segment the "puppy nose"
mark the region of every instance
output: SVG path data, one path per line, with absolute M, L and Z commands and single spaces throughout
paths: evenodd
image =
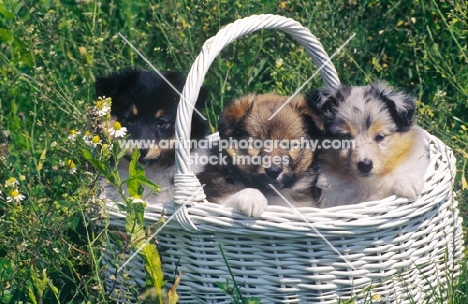
M 363 173 L 369 173 L 373 168 L 373 164 L 371 160 L 367 159 L 364 160 L 357 163 L 357 165 L 358 169 Z
M 281 173 L 282 172 L 282 168 L 278 166 L 271 166 L 267 168 L 265 168 L 265 172 L 268 177 L 272 179 L 276 179 Z

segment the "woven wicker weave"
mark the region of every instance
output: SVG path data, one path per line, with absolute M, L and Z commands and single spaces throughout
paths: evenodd
M 261 218 L 249 218 L 229 208 L 206 202 L 200 183 L 192 173 L 187 161 L 189 149 L 177 149 L 176 154 L 176 171 L 174 203 L 148 205 L 144 218 L 150 223 L 157 222 L 163 209 L 167 218 L 177 211 L 177 215 L 157 236 L 162 252 L 164 273 L 172 278 L 178 269 L 182 271 L 182 280 L 177 290 L 181 303 L 229 303 L 231 299 L 217 286 L 228 279 L 232 287 L 232 280 L 219 248 L 220 243 L 243 296 L 257 296 L 265 303 L 336 303 L 340 299 L 355 299 L 355 303 L 426 303 L 434 292 L 446 294 L 446 282 L 454 279 L 458 273 L 463 249 L 461 222 L 452 190 L 455 171 L 455 161 L 452 151 L 437 138 L 425 133 L 430 150 L 430 165 L 426 173 L 423 195 L 413 203 L 403 198 L 392 197 L 379 201 L 325 209 L 299 208 L 300 214 L 286 207 L 269 206 Z M 189 74 L 182 98 L 187 101 L 179 104 L 176 132 L 176 137 L 189 139 L 192 108 L 209 66 L 222 49 L 236 38 L 260 29 L 278 29 L 289 34 L 304 47 L 317 65 L 326 86 L 337 86 L 339 82 L 334 68 L 321 45 L 309 31 L 291 19 L 272 15 L 258 15 L 239 20 L 227 26 L 205 43 Z M 108 265 L 105 275 L 108 289 L 122 302 L 136 302 L 123 286 L 129 282 L 137 286 L 144 286 L 145 274 L 142 260 L 137 256 L 117 276 L 115 265 L 122 265 L 131 252 L 115 254 L 121 249 L 111 243 L 106 250 Z M 124 230 L 125 215 L 121 213 L 114 202 L 106 204 L 111 228 Z M 184 203 L 196 193 L 190 204 Z

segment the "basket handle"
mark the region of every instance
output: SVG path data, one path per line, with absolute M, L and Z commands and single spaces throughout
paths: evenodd
M 176 140 L 190 140 L 191 122 L 194 107 L 205 76 L 211 64 L 223 48 L 238 38 L 261 29 L 275 29 L 280 30 L 290 35 L 305 48 L 307 52 L 312 58 L 317 67 L 320 67 L 321 76 L 325 86 L 336 87 L 340 84 L 335 68 L 321 44 L 311 32 L 292 19 L 276 15 L 266 14 L 262 15 L 255 15 L 238 20 L 228 25 L 204 43 L 201 52 L 194 62 L 188 75 L 178 107 L 175 128 Z M 177 145 L 175 152 L 176 162 L 174 202 L 183 205 L 188 198 L 194 201 L 203 201 L 205 197 L 203 191 L 198 191 L 201 185 L 196 177 L 191 171 L 189 163 L 190 149 L 189 145 Z M 196 191 L 201 193 L 193 198 L 191 197 Z

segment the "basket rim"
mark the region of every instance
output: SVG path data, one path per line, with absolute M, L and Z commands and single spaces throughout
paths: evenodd
M 424 183 L 423 195 L 414 201 L 399 197 L 393 196 L 377 201 L 364 202 L 350 205 L 325 208 L 305 207 L 298 207 L 297 210 L 301 212 L 301 216 L 297 215 L 290 207 L 269 205 L 260 218 L 249 217 L 234 208 L 205 201 L 186 208 L 184 212 L 192 224 L 192 229 L 205 231 L 204 227 L 216 227 L 220 229 L 224 227 L 235 227 L 248 230 L 282 230 L 289 233 L 309 231 L 313 227 L 322 231 L 334 231 L 343 234 L 355 234 L 362 230 L 367 230 L 371 227 L 378 227 L 388 229 L 399 226 L 404 222 L 419 217 L 429 211 L 449 197 L 451 199 L 440 208 L 456 209 L 458 203 L 453 197 L 453 179 L 455 172 L 455 160 L 452 150 L 436 137 L 424 131 L 430 149 L 429 154 L 432 166 L 428 167 L 426 177 L 432 184 Z M 145 219 L 158 221 L 163 210 L 166 217 L 180 211 L 176 202 L 158 203 L 148 202 L 145 212 Z M 110 217 L 116 220 L 125 218 L 125 213 L 118 208 L 118 202 L 107 201 L 106 208 Z M 215 140 L 217 136 L 216 132 L 208 137 Z M 439 170 L 445 170 L 441 175 Z

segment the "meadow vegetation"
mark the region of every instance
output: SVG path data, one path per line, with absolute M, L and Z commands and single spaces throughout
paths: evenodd
M 88 123 L 87 112 L 96 100 L 93 88 L 95 77 L 128 66 L 137 66 L 150 69 L 118 34 L 122 34 L 161 71 L 172 70 L 188 71 L 205 41 L 228 23 L 253 14 L 271 13 L 293 18 L 309 29 L 321 42 L 330 55 L 354 33 L 355 37 L 333 61 L 342 82 L 355 85 L 363 85 L 378 79 L 411 92 L 418 100 L 418 120 L 423 127 L 454 149 L 457 160 L 457 175 L 454 185 L 456 195 L 465 224 L 468 219 L 468 148 L 468 8 L 465 0 L 396 1 L 356 0 L 336 1 L 277 0 L 273 1 L 223 0 L 186 1 L 164 0 L 135 1 L 113 0 L 100 2 L 91 0 L 37 1 L 0 0 L 0 215 L 0 303 L 108 303 L 103 286 L 100 258 L 101 234 L 92 229 L 91 220 L 105 216 L 95 200 L 98 189 L 98 175 L 84 155 L 68 139 L 72 130 L 84 131 L 83 127 Z M 274 92 L 291 95 L 315 70 L 315 66 L 302 48 L 286 35 L 275 31 L 260 31 L 238 40 L 224 50 L 212 65 L 205 79 L 205 85 L 211 89 L 205 115 L 209 118 L 209 132 L 215 132 L 219 114 L 232 98 L 247 92 Z M 468 273 L 464 262 L 460 281 L 453 282 L 449 303 L 468 303 Z M 322 86 L 320 77 L 315 77 L 306 88 Z

